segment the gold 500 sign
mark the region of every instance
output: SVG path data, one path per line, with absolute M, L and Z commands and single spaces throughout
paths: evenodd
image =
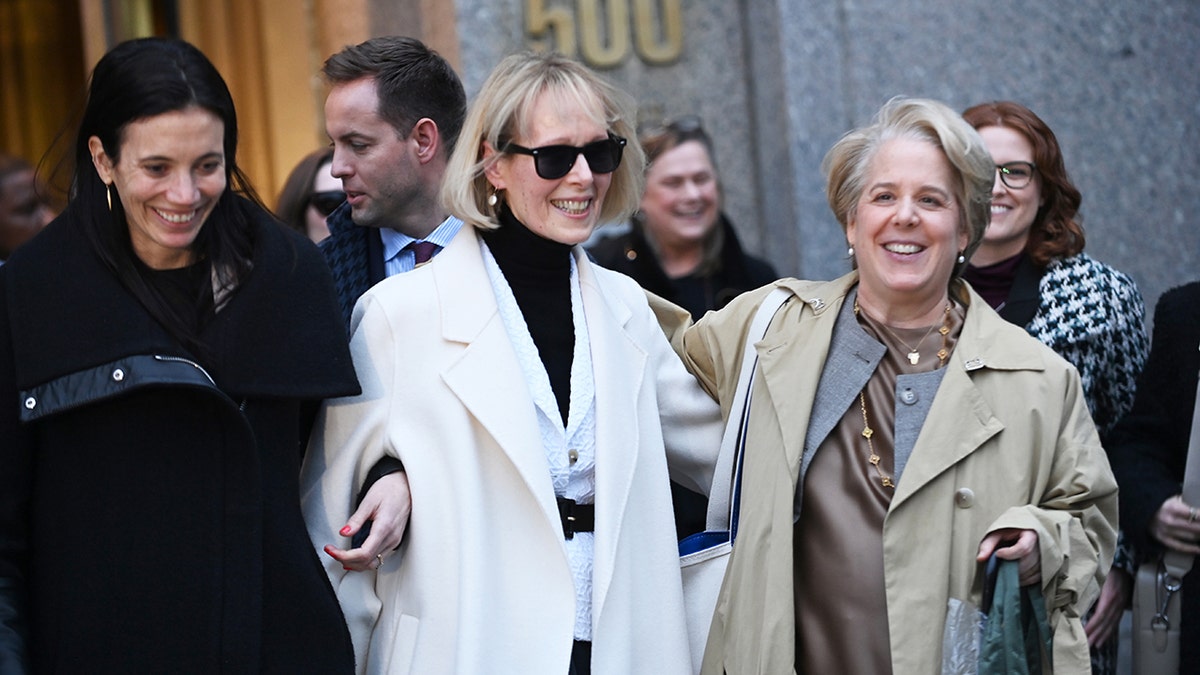
M 535 48 L 553 49 L 567 55 L 578 55 L 590 66 L 600 68 L 616 67 L 629 56 L 631 39 L 637 54 L 646 64 L 663 65 L 678 59 L 682 52 L 683 36 L 681 0 L 575 0 L 575 10 L 563 5 L 548 6 L 549 0 L 525 0 L 526 32 Z M 548 32 L 553 32 L 553 45 L 543 39 Z

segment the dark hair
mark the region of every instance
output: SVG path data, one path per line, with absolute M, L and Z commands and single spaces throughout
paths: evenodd
M 1040 183 L 1043 203 L 1039 208 L 1032 223 L 1025 249 L 1026 254 L 1039 266 L 1044 266 L 1056 258 L 1073 256 L 1081 252 L 1085 245 L 1085 235 L 1077 214 L 1081 203 L 1081 194 L 1071 181 L 1067 173 L 1059 144 L 1054 133 L 1043 120 L 1023 105 L 1008 100 L 973 105 L 963 113 L 963 117 L 976 129 L 994 126 L 1008 128 L 1024 136 L 1033 147 L 1033 160 Z
M 107 204 L 107 189 L 92 163 L 89 139 L 95 135 L 114 164 L 119 162 L 125 128 L 131 123 L 166 113 L 197 107 L 216 115 L 222 122 L 227 186 L 191 247 L 199 256 L 207 258 L 221 281 L 217 304 L 249 274 L 254 244 L 246 210 L 239 194 L 262 206 L 236 162 L 237 128 L 235 109 L 228 87 L 214 66 L 197 48 L 179 39 L 143 38 L 120 43 L 101 58 L 92 73 L 86 102 L 75 142 L 73 175 L 68 209 L 74 213 L 102 260 L 129 290 L 175 338 L 201 355 L 204 349 L 198 342 L 191 322 L 144 279 L 133 250 L 124 212 L 119 199 L 112 199 L 111 211 Z
M 319 169 L 332 161 L 333 153 L 332 148 L 325 147 L 310 153 L 295 166 L 289 175 L 278 197 L 275 214 L 283 223 L 300 233 L 308 236 L 306 215 L 310 199 L 313 193 L 313 185 Z
M 371 39 L 354 46 L 348 46 L 327 59 L 321 72 L 331 84 L 342 84 L 369 77 L 375 80 L 379 106 L 378 114 L 401 135 L 407 135 L 421 117 L 433 120 L 446 147 L 447 156 L 451 153 L 461 131 L 466 112 L 466 98 L 462 83 L 452 67 L 437 53 L 412 37 L 385 36 Z
M 639 130 L 639 138 L 646 155 L 647 165 L 651 164 L 662 154 L 689 141 L 699 141 L 706 150 L 711 163 L 716 167 L 715 154 L 712 139 L 703 126 L 702 121 L 698 116 L 690 115 L 665 122 L 660 127 Z

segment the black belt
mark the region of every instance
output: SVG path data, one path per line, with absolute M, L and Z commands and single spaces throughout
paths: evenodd
M 575 532 L 594 532 L 594 504 L 580 504 L 570 499 L 558 497 L 557 504 L 565 539 L 571 540 Z

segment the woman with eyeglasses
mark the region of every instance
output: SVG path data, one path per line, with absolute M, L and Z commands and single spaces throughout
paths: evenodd
M 1081 374 L 1087 403 L 1103 442 L 1121 417 L 1133 407 L 1137 379 L 1148 356 L 1143 300 L 1132 278 L 1084 253 L 1085 235 L 1078 217 L 1081 195 L 1068 176 L 1056 135 L 1041 118 L 1019 103 L 1004 101 L 979 104 L 964 111 L 964 118 L 979 131 L 996 165 L 989 226 L 962 277 L 1005 319 L 1020 326 L 1074 365 Z M 1087 629 L 1095 673 L 1115 673 L 1118 622 L 1131 601 L 1133 560 L 1122 545 Z
M 346 198 L 339 180 L 333 177 L 331 172 L 333 153 L 332 148 L 323 148 L 309 154 L 299 162 L 289 175 L 279 195 L 275 212 L 282 221 L 317 244 L 330 235 L 326 219 Z
M 640 288 L 629 278 L 592 264 L 581 247 L 598 223 L 628 217 L 640 195 L 644 155 L 629 139 L 633 112 L 630 99 L 578 63 L 555 55 L 517 54 L 501 61 L 473 103 L 443 180 L 443 200 L 449 212 L 470 224 L 430 264 L 379 283 L 356 306 L 351 350 L 365 390 L 361 396 L 326 402 L 305 471 L 306 513 L 315 540 L 346 521 L 365 472 L 386 454 L 402 461 L 411 490 L 412 511 L 402 546 L 369 572 L 350 574 L 326 562 L 367 672 L 691 674 L 668 483 L 667 452 L 677 479 L 706 492 L 721 433 L 719 410 L 673 354 Z

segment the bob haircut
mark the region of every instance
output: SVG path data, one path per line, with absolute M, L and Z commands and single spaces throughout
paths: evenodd
M 1058 141 L 1054 133 L 1043 120 L 1023 105 L 1008 100 L 974 105 L 963 112 L 963 118 L 977 130 L 987 127 L 1000 127 L 1010 129 L 1022 135 L 1032 146 L 1036 177 L 1039 182 L 1043 204 L 1039 207 L 1029 231 L 1025 252 L 1036 264 L 1043 267 L 1055 258 L 1075 256 L 1084 250 L 1085 237 L 1082 225 L 1077 216 L 1081 201 L 1081 194 L 1068 176 Z
M 866 174 L 871 162 L 884 143 L 896 139 L 913 139 L 927 142 L 942 150 L 954 171 L 954 197 L 960 205 L 960 227 L 968 236 L 968 245 L 961 254 L 968 260 L 979 245 L 990 220 L 990 205 L 995 167 L 981 137 L 959 114 L 944 104 L 934 100 L 897 97 L 887 102 L 879 111 L 870 125 L 847 133 L 827 153 L 822 163 L 827 182 L 827 201 L 845 231 L 865 187 Z M 952 278 L 957 276 L 966 263 L 957 263 Z
M 467 114 L 460 142 L 450 157 L 442 184 L 442 202 L 449 212 L 476 227 L 490 229 L 500 227 L 493 207 L 487 204 L 490 186 L 484 171 L 505 154 L 498 152 L 484 161 L 484 142 L 498 149 L 513 138 L 530 135 L 531 130 L 530 111 L 539 94 L 549 93 L 565 103 L 574 103 L 593 116 L 596 122 L 621 138 L 634 139 L 635 107 L 631 98 L 582 65 L 561 55 L 526 52 L 508 56 L 498 64 L 486 81 Z M 630 142 L 625 146 L 621 164 L 615 171 L 599 215 L 601 223 L 625 220 L 638 207 L 644 182 L 645 156 L 638 142 Z
M 136 262 L 121 201 L 113 197 L 111 211 L 107 204 L 109 187 L 101 180 L 92 162 L 88 139 L 96 136 L 115 165 L 119 161 L 128 124 L 167 113 L 196 108 L 212 113 L 222 122 L 224 161 L 227 186 L 192 245 L 193 251 L 210 260 L 218 288 L 213 291 L 218 308 L 250 270 L 254 245 L 244 196 L 262 208 L 262 204 L 236 162 L 238 132 L 234 102 L 222 77 L 208 59 L 194 46 L 179 39 L 143 38 L 120 43 L 100 59 L 93 72 L 74 147 L 74 163 L 68 211 L 75 214 L 99 256 L 131 293 L 178 339 L 190 347 L 198 347 L 188 320 L 145 281 Z
M 319 169 L 333 160 L 333 148 L 325 147 L 309 153 L 295 166 L 289 175 L 278 197 L 275 214 L 288 227 L 306 236 L 308 235 L 306 218 L 309 201 L 314 192 L 313 185 Z

